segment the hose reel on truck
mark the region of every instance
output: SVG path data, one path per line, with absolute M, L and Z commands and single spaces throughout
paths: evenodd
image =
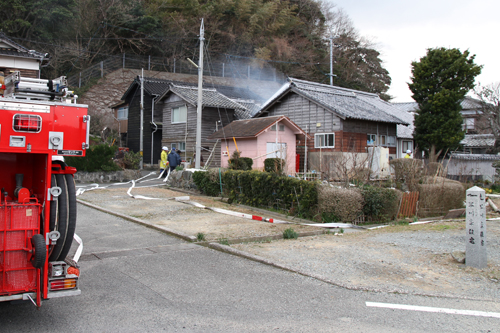
M 78 284 L 79 270 L 75 262 L 66 257 L 71 249 L 73 238 L 80 239 L 75 234 L 77 216 L 76 211 L 76 194 L 73 176 L 77 170 L 60 161 L 52 161 L 63 156 L 84 156 L 89 143 L 90 118 L 87 114 L 87 105 L 76 104 L 76 96 L 69 91 L 64 77 L 53 80 L 31 79 L 21 79 L 20 73 L 16 72 L 5 78 L 5 91 L 0 103 L 0 301 L 30 300 L 39 307 L 44 299 L 57 297 L 77 295 L 81 293 Z

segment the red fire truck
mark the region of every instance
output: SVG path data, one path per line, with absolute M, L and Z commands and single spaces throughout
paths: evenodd
M 76 169 L 65 164 L 62 156 L 84 156 L 89 144 L 90 118 L 87 114 L 87 106 L 76 104 L 76 96 L 68 90 L 65 76 L 52 80 L 21 78 L 20 72 L 13 72 L 0 83 L 0 160 L 0 301 L 31 300 L 38 308 L 45 299 L 81 294 L 78 283 L 79 274 L 78 259 L 81 253 L 81 240 L 75 233 L 77 214 L 75 184 L 73 178 Z M 73 258 L 67 257 L 71 249 L 74 238 L 80 244 Z

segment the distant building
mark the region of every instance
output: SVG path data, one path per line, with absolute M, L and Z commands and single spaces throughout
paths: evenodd
M 462 128 L 465 132 L 465 138 L 460 143 L 462 147 L 462 151 L 466 153 L 483 154 L 488 153 L 494 145 L 494 139 L 488 124 L 482 112 L 482 106 L 480 101 L 471 97 L 466 96 L 461 103 L 462 108 L 461 112 L 463 120 Z M 413 123 L 413 119 L 418 110 L 418 104 L 415 102 L 410 102 L 406 103 L 393 103 L 397 108 L 409 115 L 413 118 L 405 119 L 412 122 L 412 125 L 407 128 L 413 130 L 408 133 L 405 132 L 404 136 L 411 135 L 409 138 L 412 138 L 412 133 L 414 128 Z M 399 126 L 398 128 L 398 136 L 399 134 Z
M 0 32 L 0 72 L 3 72 L 5 77 L 14 71 L 18 71 L 21 73 L 21 77 L 34 78 L 40 78 L 40 68 L 47 63 L 49 59 L 48 54 L 41 53 L 34 50 L 30 50 L 8 38 L 3 32 Z

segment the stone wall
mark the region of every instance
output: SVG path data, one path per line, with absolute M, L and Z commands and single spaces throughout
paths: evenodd
M 133 180 L 138 179 L 148 174 L 153 171 L 149 171 L 131 170 L 127 169 L 122 171 L 100 172 L 87 172 L 79 171 L 75 173 L 74 178 L 76 183 L 100 183 L 121 182 L 125 182 Z

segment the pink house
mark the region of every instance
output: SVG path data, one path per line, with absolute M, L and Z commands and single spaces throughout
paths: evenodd
M 266 117 L 234 121 L 207 138 L 221 141 L 221 167 L 227 167 L 230 156 L 238 149 L 241 153 L 241 157 L 248 157 L 253 159 L 253 164 L 252 169 L 257 170 L 264 170 L 264 160 L 268 158 L 273 158 L 277 157 L 282 158 L 286 161 L 286 166 L 287 174 L 291 175 L 295 175 L 296 169 L 296 143 L 304 139 L 307 134 L 286 116 L 274 116 L 270 117 Z M 312 139 L 308 135 L 308 140 Z

